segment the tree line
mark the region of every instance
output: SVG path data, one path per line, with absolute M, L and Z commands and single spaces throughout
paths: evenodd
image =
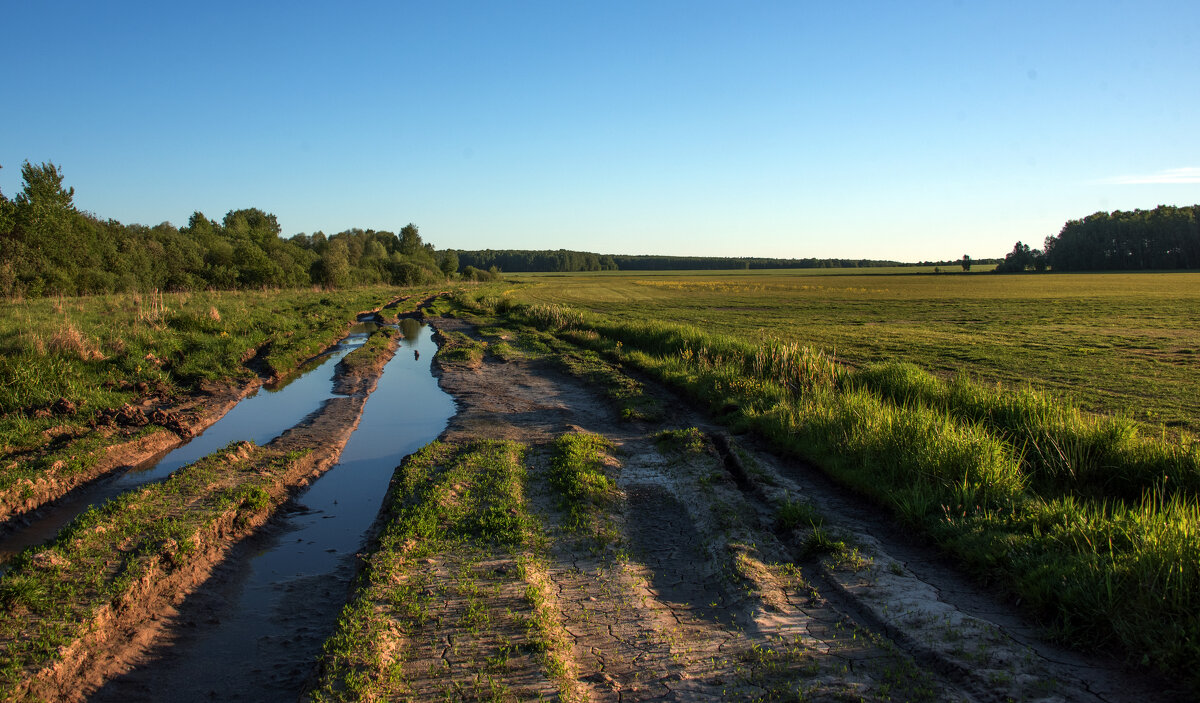
M 1048 236 L 1040 250 L 1019 241 L 997 268 L 998 272 L 1042 271 L 1048 269 L 1060 271 L 1200 269 L 1200 205 L 1179 207 L 1163 205 L 1150 210 L 1099 212 L 1081 219 L 1068 221 L 1057 236 Z
M 887 260 L 802 258 L 798 259 L 744 257 L 714 257 L 604 254 L 565 250 L 487 250 L 457 251 L 459 263 L 482 269 L 494 268 L 507 272 L 573 272 L 618 270 L 631 271 L 785 269 L 889 267 L 915 265 L 958 265 L 960 261 L 925 262 L 910 264 Z
M 50 162 L 37 165 L 26 162 L 22 167 L 23 188 L 11 201 L 0 191 L 0 297 L 74 295 L 132 291 L 326 286 L 332 288 L 366 284 L 414 285 L 442 280 L 459 270 L 454 251 L 438 251 L 422 241 L 417 226 L 409 224 L 398 232 L 352 229 L 329 236 L 300 234 L 284 239 L 275 216 L 255 208 L 231 210 L 218 222 L 196 211 L 182 229 L 165 222 L 152 227 L 103 219 L 77 209 L 73 202 L 74 188 L 64 187 L 61 169 Z

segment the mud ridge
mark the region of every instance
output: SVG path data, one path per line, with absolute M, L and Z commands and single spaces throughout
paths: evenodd
M 262 385 L 260 379 L 253 379 L 246 384 L 221 386 L 171 405 L 156 406 L 148 405 L 144 409 L 152 409 L 152 415 L 160 413 L 176 418 L 177 431 L 161 428 L 126 441 L 110 445 L 100 450 L 102 455 L 97 462 L 85 470 L 65 475 L 49 475 L 34 479 L 23 479 L 0 495 L 0 534 L 6 534 L 24 528 L 22 517 L 33 511 L 50 505 L 53 501 L 119 470 L 136 466 L 183 444 L 187 438 L 199 433 L 217 421 L 245 397 Z
M 112 678 L 143 664 L 146 651 L 173 627 L 181 626 L 170 617 L 177 606 L 198 589 L 206 588 L 214 572 L 237 543 L 254 534 L 299 491 L 334 465 L 361 416 L 366 400 L 398 346 L 398 339 L 390 338 L 388 347 L 376 355 L 372 363 L 359 366 L 352 373 L 339 369 L 360 391 L 353 397 L 333 397 L 306 419 L 260 449 L 246 443 L 247 452 L 289 457 L 286 470 L 269 486 L 270 505 L 254 511 L 232 509 L 211 527 L 194 535 L 195 549 L 184 560 L 165 554 L 154 557 L 147 573 L 111 603 L 102 607 L 83 635 L 58 653 L 52 665 L 29 675 L 23 690 L 36 698 L 71 701 L 82 700 Z
M 461 406 L 442 439 L 459 443 L 486 437 L 527 442 L 538 456 L 556 434 L 580 429 L 607 437 L 617 446 L 616 482 L 622 496 L 611 525 L 632 556 L 620 557 L 620 548 L 582 551 L 557 537 L 546 569 L 547 591 L 572 644 L 569 660 L 572 677 L 590 699 L 616 700 L 719 698 L 727 691 L 754 696 L 781 692 L 772 672 L 785 672 L 792 695 L 802 692 L 820 700 L 867 692 L 884 697 L 898 675 L 926 700 L 1018 700 L 1099 701 L 1186 700 L 1167 683 L 1123 672 L 1110 660 L 1066 651 L 1035 638 L 1036 628 L 1000 597 L 950 569 L 932 547 L 904 537 L 903 530 L 862 498 L 848 494 L 802 461 L 777 455 L 753 437 L 730 439 L 725 430 L 676 394 L 637 374 L 630 374 L 670 408 L 662 425 L 621 422 L 598 389 L 560 372 L 542 358 L 497 359 L 486 353 L 482 360 L 440 365 L 439 377 Z M 781 526 L 779 509 L 798 500 L 825 515 L 826 537 L 843 545 L 835 555 L 816 555 L 805 542 L 813 535 Z M 672 458 L 655 445 L 655 429 L 698 427 L 710 440 L 709 457 Z M 553 501 L 531 489 L 530 498 L 552 534 L 558 521 Z M 462 319 L 444 320 L 438 330 L 480 338 L 477 330 Z M 729 670 L 727 660 L 744 662 Z

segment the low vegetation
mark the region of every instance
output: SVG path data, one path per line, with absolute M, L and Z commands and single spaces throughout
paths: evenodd
M 898 518 L 931 536 L 975 571 L 1012 592 L 1060 638 L 1085 648 L 1120 649 L 1131 661 L 1185 675 L 1200 646 L 1200 515 L 1200 448 L 1189 435 L 1144 432 L 1145 426 L 1124 418 L 1096 416 L 1082 411 L 1063 395 L 979 384 L 962 375 L 946 380 L 903 363 L 875 363 L 852 369 L 821 350 L 788 342 L 751 339 L 653 319 L 634 321 L 545 303 L 519 304 L 510 299 L 503 307 L 511 326 L 523 325 L 568 339 L 611 361 L 630 366 L 681 390 L 736 430 L 757 432 L 784 451 L 809 459 L 846 484 L 893 510 Z M 497 309 L 490 297 L 479 296 L 486 309 Z
M 344 701 L 421 698 L 533 699 L 571 691 L 560 656 L 564 642 L 549 613 L 539 586 L 540 525 L 525 506 L 526 447 L 515 442 L 485 441 L 459 445 L 434 442 L 406 459 L 398 469 L 384 507 L 384 524 L 359 580 L 356 592 L 341 614 L 336 630 L 325 646 L 319 683 L 309 695 L 313 701 Z M 442 641 L 452 641 L 452 651 L 443 652 Z
M 12 560 L 0 586 L 0 694 L 6 700 L 40 699 L 46 694 L 38 688 L 55 667 L 70 669 L 87 660 L 91 648 L 112 646 L 108 629 L 125 608 L 137 613 L 150 591 L 202 560 L 211 560 L 225 533 L 237 533 L 259 523 L 284 498 L 283 477 L 303 460 L 303 455 L 274 452 L 246 443 L 238 443 L 175 472 L 167 481 L 129 492 L 77 519 L 50 544 L 25 551 Z
M 774 341 L 821 351 L 851 369 L 878 362 L 904 361 L 942 377 L 961 372 L 986 385 L 1001 383 L 1012 390 L 1028 385 L 1072 398 L 1084 411 L 1130 417 L 1153 430 L 1200 432 L 1200 395 L 1191 391 L 1198 384 L 1196 358 L 1200 351 L 1200 273 L 1047 274 L 1016 277 L 981 275 L 973 268 L 971 273 L 948 275 L 867 275 L 860 270 L 631 273 L 609 273 L 573 276 L 525 276 L 481 295 L 489 300 L 508 290 L 507 304 L 543 304 L 562 314 L 592 312 L 623 326 L 663 320 L 755 344 Z
M 593 538 L 598 545 L 613 543 L 613 527 L 607 521 L 607 508 L 613 504 L 617 496 L 615 481 L 605 472 L 605 467 L 613 463 L 609 456 L 613 446 L 601 436 L 587 433 L 566 433 L 555 441 L 547 480 L 560 496 L 560 508 L 564 515 L 563 524 L 567 531 Z
M 148 411 L 139 414 L 142 401 L 158 405 L 225 384 L 246 382 L 256 376 L 282 376 L 338 339 L 361 311 L 378 309 L 400 295 L 396 289 L 367 288 L 336 295 L 320 291 L 220 292 L 145 295 L 139 294 L 30 300 L 20 303 L 0 303 L 0 406 L 0 493 L 51 475 L 66 476 L 88 470 L 102 455 L 106 447 L 155 430 L 168 420 Z M 130 418 L 127 423 L 108 421 L 113 415 Z

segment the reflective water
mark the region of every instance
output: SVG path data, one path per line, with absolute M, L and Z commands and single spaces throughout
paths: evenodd
M 348 335 L 329 352 L 313 360 L 290 375 L 284 383 L 263 387 L 240 402 L 219 420 L 185 444 L 116 476 L 107 478 L 84 487 L 29 516 L 27 526 L 0 537 L 0 560 L 6 560 L 23 549 L 49 541 L 70 521 L 93 506 L 98 506 L 125 491 L 165 478 L 178 468 L 193 462 L 235 441 L 248 440 L 264 444 L 296 424 L 333 395 L 332 382 L 337 362 L 350 351 L 362 345 L 379 326 L 370 322 L 360 322 L 351 328 Z
M 441 390 L 429 367 L 436 351 L 429 327 L 404 319 L 402 347 L 386 368 L 337 464 L 297 498 L 298 508 L 274 524 L 270 534 L 244 543 L 226 565 L 221 584 L 196 595 L 181 607 L 182 634 L 150 664 L 108 684 L 95 700 L 125 700 L 145 694 L 147 700 L 295 700 L 344 602 L 356 555 L 380 507 L 394 469 L 404 457 L 439 436 L 456 409 L 452 398 Z

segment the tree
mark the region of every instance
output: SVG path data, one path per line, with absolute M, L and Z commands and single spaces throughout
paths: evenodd
M 3 193 L 0 189 L 0 237 L 10 233 L 15 223 L 15 206 Z
M 417 226 L 409 222 L 400 232 L 400 242 L 399 249 L 402 254 L 406 256 L 414 256 L 422 249 L 422 243 Z
M 63 175 L 60 168 L 51 163 L 44 163 L 36 167 L 26 161 L 22 166 L 23 188 L 14 201 L 15 231 L 30 245 L 38 244 L 57 249 L 54 244 L 66 245 L 65 239 L 76 211 L 73 204 L 74 189 L 62 187 Z
M 1033 268 L 1040 271 L 1046 268 L 1045 258 L 1040 250 L 1032 249 L 1018 240 L 1013 249 L 997 267 L 996 272 L 1005 273 L 1022 272 L 1028 269 Z
M 325 252 L 321 255 L 321 259 L 314 263 L 312 271 L 312 278 L 314 282 L 329 288 L 339 288 L 348 285 L 350 281 L 350 268 L 347 244 L 345 238 L 335 237 L 329 241 Z
M 278 240 L 281 229 L 274 214 L 267 213 L 257 208 L 234 210 L 229 211 L 225 216 L 223 223 L 225 230 L 231 237 L 252 239 L 261 247 L 266 247 Z
M 443 274 L 449 277 L 457 273 L 459 265 L 458 255 L 453 249 L 443 251 L 439 254 L 437 262 L 439 267 Z
M 971 267 L 971 260 L 968 254 L 964 254 L 961 260 L 962 271 L 970 271 Z

